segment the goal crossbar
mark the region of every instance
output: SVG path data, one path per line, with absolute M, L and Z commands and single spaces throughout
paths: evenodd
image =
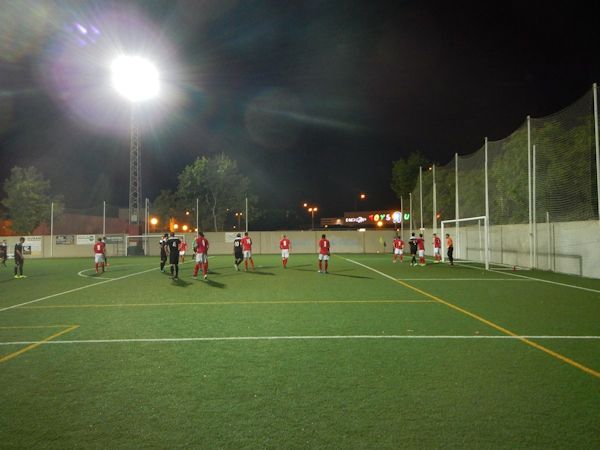
M 446 224 L 456 224 L 458 230 L 458 224 L 464 222 L 483 221 L 484 227 L 484 236 L 483 240 L 484 252 L 484 257 L 485 269 L 489 271 L 489 261 L 490 257 L 489 248 L 489 237 L 488 216 L 477 216 L 475 217 L 464 218 L 458 219 L 450 219 L 441 221 L 441 227 L 442 249 L 443 247 L 442 256 L 442 262 L 446 261 L 445 260 L 445 255 L 447 250 L 446 246 L 445 231 L 444 231 Z M 457 232 L 457 246 L 459 243 L 459 237 Z

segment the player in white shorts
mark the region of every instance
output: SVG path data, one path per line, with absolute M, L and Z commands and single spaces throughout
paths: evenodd
M 291 242 L 287 237 L 284 233 L 280 242 L 280 247 L 282 259 L 282 264 L 284 269 L 286 268 L 288 259 L 289 259 L 289 253 L 291 246 Z

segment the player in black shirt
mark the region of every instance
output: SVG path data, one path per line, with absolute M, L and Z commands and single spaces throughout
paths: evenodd
M 244 259 L 243 254 L 241 240 L 241 233 L 237 233 L 236 237 L 234 240 L 234 255 L 235 261 L 234 266 L 237 271 L 240 271 L 239 266 L 243 260 Z
M 167 249 L 166 247 L 167 243 L 168 235 L 169 234 L 165 233 L 159 242 L 160 250 L 160 271 L 164 273 L 164 267 L 166 263 L 167 259 Z
M 23 266 L 24 262 L 23 249 L 23 244 L 25 240 L 22 236 L 17 243 L 14 248 L 14 257 L 15 263 L 14 274 L 15 272 L 14 278 L 27 278 L 23 274 Z
M 416 266 L 417 264 L 416 260 L 416 256 L 418 248 L 417 239 L 415 235 L 415 233 L 412 233 L 410 238 L 409 240 L 409 244 L 411 256 L 411 266 Z
M 6 267 L 6 262 L 8 254 L 8 247 L 5 239 L 0 244 L 0 260 L 2 265 Z
M 171 275 L 174 280 L 178 280 L 178 276 L 179 270 L 178 266 L 179 262 L 179 246 L 181 242 L 179 238 L 175 236 L 174 232 L 171 232 L 170 237 L 167 239 L 166 246 L 168 250 L 171 268 Z

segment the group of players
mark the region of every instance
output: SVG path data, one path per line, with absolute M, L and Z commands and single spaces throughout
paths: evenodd
M 160 269 L 164 274 L 167 261 L 169 259 L 171 277 L 174 281 L 179 279 L 179 261 L 184 258 L 187 245 L 171 231 L 170 235 L 165 233 L 159 242 L 160 250 Z M 244 271 L 248 271 L 250 262 L 251 271 L 256 270 L 252 254 L 252 240 L 247 231 L 242 238 L 241 233 L 237 233 L 233 243 L 234 269 L 240 272 L 240 264 L 244 262 Z M 193 243 L 194 260 L 195 264 L 192 278 L 197 279 L 201 268 L 203 280 L 208 280 L 208 258 L 209 242 L 203 232 L 199 232 Z M 330 242 L 324 233 L 319 242 L 319 273 L 328 273 L 330 250 Z M 291 248 L 291 240 L 284 234 L 279 242 L 283 266 L 286 270 Z
M 422 233 L 418 237 L 412 232 L 409 241 L 409 246 L 411 257 L 410 266 L 417 266 L 415 265 L 426 266 L 425 253 L 425 241 Z M 405 242 L 396 234 L 393 241 L 393 263 L 396 263 L 398 259 L 403 262 Z M 435 232 L 433 235 L 433 247 L 434 263 L 440 263 L 442 259 L 441 256 L 441 239 Z M 446 234 L 446 242 L 447 254 L 450 265 L 454 265 L 453 252 L 453 241 L 449 234 Z M 419 262 L 417 263 L 417 255 L 418 253 Z

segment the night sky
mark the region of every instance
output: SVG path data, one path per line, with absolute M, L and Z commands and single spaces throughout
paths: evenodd
M 143 135 L 143 197 L 154 198 L 161 189 L 175 189 L 179 171 L 199 156 L 223 152 L 237 160 L 264 208 L 294 208 L 305 200 L 320 206 L 323 216 L 335 216 L 354 208 L 354 200 L 360 191 L 368 193 L 367 209 L 398 207 L 389 185 L 392 162 L 419 150 L 435 163 L 446 164 L 455 152 L 465 155 L 481 148 L 485 136 L 492 140 L 502 139 L 523 123 L 527 114 L 537 118 L 567 107 L 600 80 L 599 16 L 582 2 L 564 2 L 559 6 L 549 2 L 308 1 L 176 0 L 131 2 L 0 0 L 0 183 L 14 165 L 35 166 L 52 182 L 53 190 L 64 195 L 67 206 L 82 208 L 107 202 L 127 206 L 129 167 L 129 107 L 110 90 L 107 64 L 112 52 L 131 49 L 155 58 L 165 86 L 159 99 L 145 104 L 139 116 Z

